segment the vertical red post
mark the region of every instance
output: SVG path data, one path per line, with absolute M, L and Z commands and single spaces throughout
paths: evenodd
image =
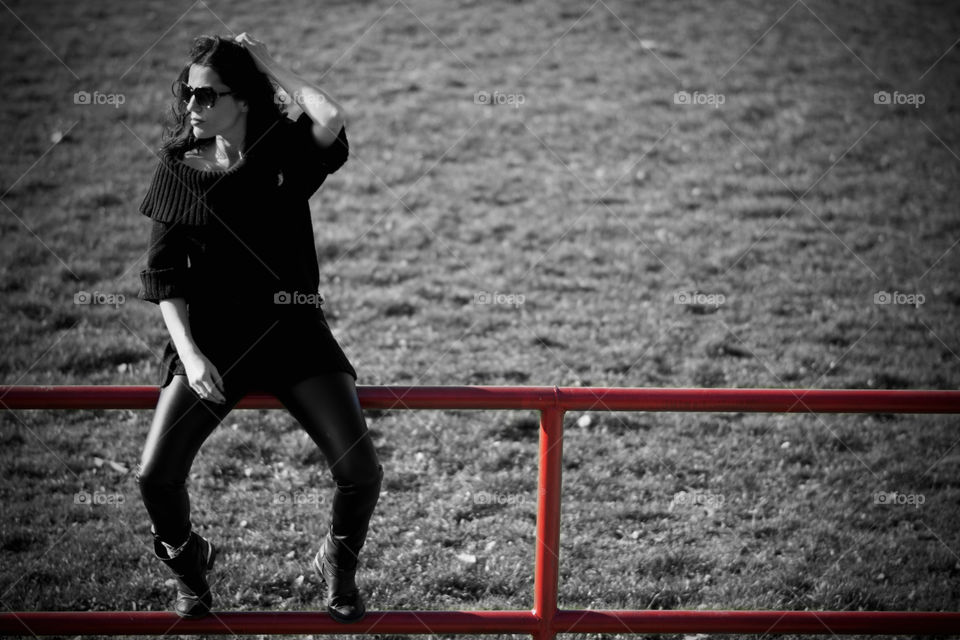
M 538 621 L 538 631 L 532 635 L 537 640 L 553 640 L 555 636 L 553 629 L 554 618 L 557 612 L 561 493 L 563 410 L 554 407 L 542 410 L 540 420 L 537 537 L 535 562 L 534 607 L 533 612 Z

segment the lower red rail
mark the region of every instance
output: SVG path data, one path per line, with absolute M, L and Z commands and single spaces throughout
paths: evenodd
M 536 633 L 541 622 L 532 611 L 431 611 L 369 612 L 362 621 L 348 625 L 339 624 L 322 612 L 217 612 L 200 620 L 183 620 L 171 612 L 41 612 L 0 613 L 0 635 L 127 635 L 202 634 L 213 635 L 338 633 L 343 634 Z M 885 634 L 960 634 L 960 613 L 932 612 L 761 611 L 654 610 L 650 611 L 558 610 L 553 620 L 551 632 L 612 633 L 716 633 Z

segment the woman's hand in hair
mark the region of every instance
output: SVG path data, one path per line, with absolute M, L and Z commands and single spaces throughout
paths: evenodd
M 243 32 L 235 37 L 235 41 L 250 52 L 259 70 L 271 77 L 277 65 L 269 53 L 265 44 L 251 37 L 247 32 Z
M 288 95 L 299 108 L 303 110 L 314 124 L 313 134 L 318 146 L 324 148 L 330 145 L 337 139 L 339 131 L 347 124 L 343 108 L 330 94 L 305 80 L 301 76 L 278 64 L 268 53 L 265 45 L 244 32 L 234 39 L 250 51 L 262 71 Z

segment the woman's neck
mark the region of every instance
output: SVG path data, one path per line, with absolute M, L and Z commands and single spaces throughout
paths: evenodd
M 246 128 L 246 117 L 241 118 L 237 118 L 230 128 L 215 136 L 216 150 L 216 158 L 228 161 L 231 165 L 242 159 L 244 155 L 244 147 Z
M 215 143 L 215 156 L 218 161 L 227 161 L 231 165 L 243 159 L 244 155 L 243 150 L 243 145 L 242 141 L 238 144 L 231 143 L 229 139 L 220 136 L 216 136 Z
M 241 142 L 240 144 L 232 143 L 229 138 L 218 135 L 213 137 L 199 140 L 199 145 L 195 147 L 193 153 L 202 158 L 208 163 L 224 168 L 228 168 L 233 166 L 243 160 L 245 156 Z

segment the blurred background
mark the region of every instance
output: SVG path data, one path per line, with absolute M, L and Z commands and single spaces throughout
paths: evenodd
M 347 109 L 351 159 L 310 199 L 327 319 L 359 374 L 358 384 L 956 389 L 960 375 L 960 215 L 959 5 L 947 2 L 725 1 L 465 2 L 20 2 L 0 8 L 0 206 L 0 379 L 5 384 L 155 385 L 166 331 L 157 306 L 137 299 L 150 222 L 137 211 L 154 169 L 172 84 L 196 34 L 249 35 L 264 42 L 277 61 L 332 94 Z M 954 416 L 883 415 L 663 414 L 584 412 L 566 416 L 560 607 L 956 610 L 960 591 L 960 433 Z M 386 471 L 384 492 L 372 525 L 362 579 L 371 609 L 520 609 L 532 607 L 537 422 L 528 412 L 367 412 Z M 175 589 L 148 549 L 149 523 L 133 477 L 152 411 L 8 411 L 0 413 L 0 605 L 5 609 L 167 609 Z M 190 485 L 195 526 L 223 544 L 225 555 L 213 583 L 219 609 L 317 609 L 320 593 L 308 566 L 323 531 L 332 485 L 323 457 L 286 411 L 234 411 L 197 456 Z

